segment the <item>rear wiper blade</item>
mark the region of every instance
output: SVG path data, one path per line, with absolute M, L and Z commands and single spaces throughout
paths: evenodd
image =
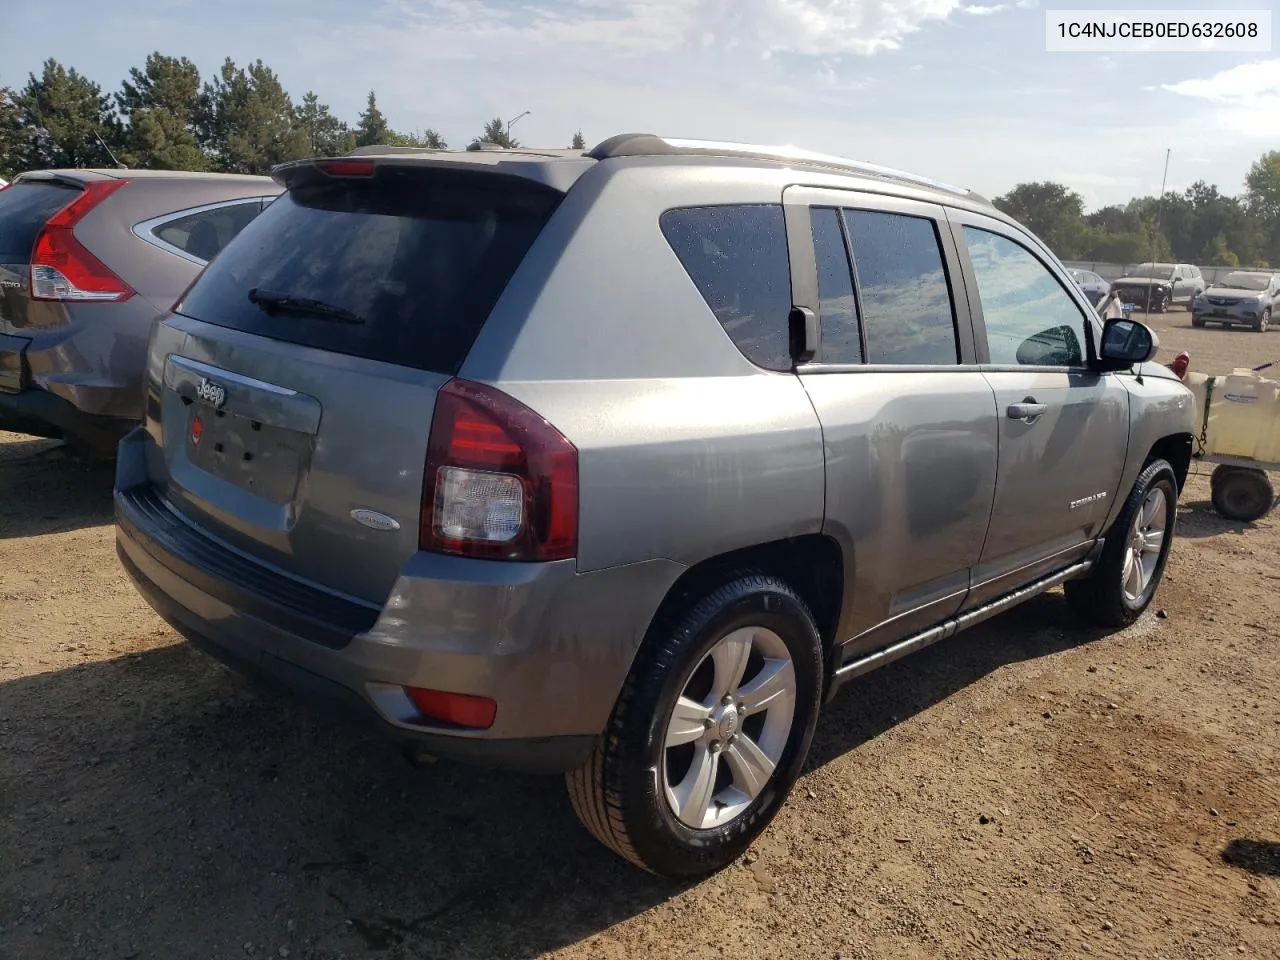
M 279 292 L 254 287 L 248 294 L 248 299 L 266 311 L 283 310 L 311 315 L 336 322 L 356 325 L 366 323 L 364 318 L 346 309 L 325 303 L 319 300 L 293 296 Z

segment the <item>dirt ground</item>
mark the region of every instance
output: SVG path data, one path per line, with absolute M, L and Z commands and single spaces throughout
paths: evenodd
M 1081 628 L 1055 593 L 847 686 L 821 720 L 811 765 L 778 820 L 741 863 L 699 884 L 677 885 L 638 874 L 578 829 L 559 781 L 446 766 L 411 770 L 388 744 L 301 705 L 260 692 L 180 641 L 133 592 L 113 555 L 109 468 L 63 460 L 56 444 L 0 435 L 0 959 L 246 958 L 576 957 L 1141 958 L 1280 957 L 1280 512 L 1254 525 L 1229 524 L 1212 513 L 1203 475 L 1185 490 L 1170 570 L 1152 611 L 1130 629 L 1109 635 Z M 1280 335 L 1191 329 L 1184 312 L 1155 318 L 1167 357 L 1190 348 L 1194 368 L 1214 372 L 1280 358 Z

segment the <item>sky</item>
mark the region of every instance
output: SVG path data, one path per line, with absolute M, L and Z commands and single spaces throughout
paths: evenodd
M 1180 190 L 1202 178 L 1230 194 L 1240 194 L 1249 165 L 1266 150 L 1280 148 L 1280 44 L 1269 53 L 1138 53 L 1123 55 L 1045 52 L 1045 10 L 1113 7 L 1097 0 L 610 0 L 115 0 L 3 0 L 5 29 L 0 34 L 0 84 L 18 87 L 51 56 L 111 90 L 152 51 L 190 57 L 208 77 L 228 55 L 241 64 L 260 58 L 276 71 L 296 101 L 310 88 L 342 118 L 354 124 L 370 88 L 396 130 L 437 129 L 456 147 L 472 140 L 487 119 L 530 113 L 512 127 L 512 135 L 532 146 L 565 146 L 581 129 L 589 145 L 621 132 L 783 144 L 900 167 L 997 196 L 1023 180 L 1057 180 L 1081 193 L 1088 209 L 1159 191 L 1166 150 L 1170 148 L 1169 189 Z M 1268 0 L 1124 0 L 1126 9 L 1268 9 Z

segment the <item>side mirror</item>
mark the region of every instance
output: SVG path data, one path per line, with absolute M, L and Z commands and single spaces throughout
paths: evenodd
M 1108 320 L 1104 322 L 1099 361 L 1103 370 L 1122 370 L 1151 360 L 1158 350 L 1159 342 L 1154 332 L 1143 323 L 1126 317 Z

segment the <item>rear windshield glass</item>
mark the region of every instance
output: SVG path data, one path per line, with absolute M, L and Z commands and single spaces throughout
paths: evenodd
M 384 168 L 374 180 L 310 183 L 292 188 L 249 224 L 210 265 L 177 308 L 180 313 L 213 324 L 325 350 L 444 373 L 456 373 L 498 297 L 562 195 L 536 184 L 488 174 L 392 170 Z M 324 307 L 311 312 L 299 300 Z
M 21 182 L 0 190 L 0 263 L 17 264 L 28 264 L 37 234 L 51 216 L 74 199 L 78 191 L 75 187 L 50 184 Z

